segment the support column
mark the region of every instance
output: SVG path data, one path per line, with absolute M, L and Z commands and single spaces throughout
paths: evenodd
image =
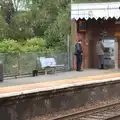
M 114 50 L 115 58 L 115 69 L 118 69 L 118 40 L 116 38 L 115 43 L 115 52 Z
M 71 32 L 72 42 L 71 42 L 73 46 L 76 42 L 77 30 L 77 24 L 75 19 L 74 19 L 72 20 L 71 21 Z
M 71 68 L 74 69 L 74 64 L 75 60 L 74 57 L 75 59 L 74 54 L 74 47 L 76 42 L 77 30 L 77 24 L 75 19 L 71 20 L 71 36 L 70 49 L 70 54 L 71 64 Z

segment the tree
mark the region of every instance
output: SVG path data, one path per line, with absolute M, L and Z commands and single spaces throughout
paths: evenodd
M 0 15 L 0 41 L 3 39 L 8 37 L 8 28 L 9 30 L 8 25 L 4 19 L 3 16 Z
M 57 20 L 56 19 L 60 10 L 63 9 L 65 9 L 68 4 L 69 2 L 70 4 L 70 0 L 34 0 L 32 1 L 32 5 L 31 9 L 34 19 L 34 29 L 36 36 L 44 36 L 44 32 L 47 30 L 48 26 L 52 23 L 55 23 L 53 22 Z
M 26 40 L 28 38 L 34 37 L 34 31 L 32 25 L 32 18 L 33 20 L 31 12 L 19 12 L 19 13 L 15 15 L 12 19 L 12 23 L 10 25 L 11 33 L 10 31 L 9 37 L 14 39 L 19 40 L 19 39 L 22 40 Z
M 0 3 L 1 8 L 1 12 L 4 17 L 4 18 L 9 25 L 11 22 L 11 20 L 15 13 L 19 11 L 23 11 L 24 10 L 25 12 L 28 3 L 29 3 L 30 0 L 1 0 Z
M 60 44 L 65 42 L 66 37 L 70 28 L 66 26 L 64 31 L 64 24 L 67 26 L 70 17 L 70 13 L 68 17 L 67 10 L 68 5 L 70 2 L 70 0 L 1 0 L 0 3 L 1 7 L 0 12 L 3 17 L 4 22 L 5 21 L 9 31 L 8 31 L 7 35 L 8 33 L 9 38 L 17 40 L 24 40 L 28 39 L 32 37 L 39 37 L 46 38 L 51 36 L 47 34 L 48 30 L 50 33 L 54 35 L 54 36 L 50 38 L 52 40 L 53 37 L 56 40 L 52 43 L 55 44 L 56 44 L 56 42 Z M 55 35 L 54 31 L 55 33 L 58 27 L 58 31 Z M 59 39 L 56 41 L 57 37 Z M 6 30 L 6 28 L 3 29 Z M 70 7 L 69 10 L 70 12 Z M 63 31 L 65 32 L 60 32 Z M 55 45 L 50 45 L 53 46 Z
M 12 17 L 14 13 L 14 8 L 12 0 L 1 0 L 0 3 L 1 8 L 1 12 L 6 22 L 6 23 L 10 24 L 11 22 Z
M 86 3 L 90 2 L 88 3 L 93 2 L 107 2 L 114 1 L 112 2 L 119 1 L 120 1 L 120 0 L 72 0 L 73 3 Z
M 62 50 L 66 50 L 67 49 L 66 44 L 67 46 L 67 35 L 70 34 L 70 11 L 68 6 L 65 10 L 62 10 L 60 11 L 58 16 L 56 20 L 53 24 L 50 24 L 50 25 L 47 30 L 46 30 L 44 34 L 45 34 L 45 36 L 47 47 L 57 47 Z

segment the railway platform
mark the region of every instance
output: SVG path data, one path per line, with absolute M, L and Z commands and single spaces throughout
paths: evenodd
M 101 82 L 105 80 L 103 79 L 108 79 L 115 78 L 113 79 L 120 77 L 120 71 L 119 69 L 117 70 L 114 69 L 106 70 L 88 69 L 90 70 L 85 70 L 81 72 L 72 71 L 70 72 L 57 73 L 52 75 L 41 75 L 34 77 L 29 77 L 13 79 L 4 80 L 4 82 L 1 82 L 0 85 L 0 97 L 5 96 L 20 94 L 27 93 L 25 92 L 39 91 L 39 90 L 41 91 L 53 89 L 62 88 L 63 86 L 63 88 L 76 85 L 76 84 L 83 85 L 96 82 Z
M 44 116 L 48 114 L 52 114 L 58 112 L 56 113 L 63 111 L 63 112 L 70 109 L 74 109 L 78 107 L 81 107 L 87 104 L 91 104 L 98 101 L 104 101 L 118 97 L 120 97 L 120 71 L 115 69 L 109 70 L 102 70 L 88 69 L 90 70 L 85 70 L 81 72 L 72 71 L 70 72 L 61 73 L 57 73 L 54 75 L 42 75 L 35 77 L 30 77 L 14 79 L 4 80 L 5 81 L 0 83 L 0 117 L 4 120 L 40 120 L 40 116 Z

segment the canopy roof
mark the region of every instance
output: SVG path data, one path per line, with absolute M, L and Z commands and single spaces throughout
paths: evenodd
M 71 19 L 76 19 L 76 20 L 80 18 L 83 19 L 83 18 L 87 20 L 87 19 L 92 18 L 90 19 L 95 18 L 95 19 L 102 18 L 106 19 L 110 18 L 114 18 L 118 19 L 120 16 L 120 2 L 105 2 L 103 3 L 84 3 L 80 4 L 82 3 L 78 4 L 80 3 L 76 4 L 71 4 Z

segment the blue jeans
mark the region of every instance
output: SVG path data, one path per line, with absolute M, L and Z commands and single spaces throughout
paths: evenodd
M 104 55 L 98 55 L 98 68 L 101 68 L 102 65 L 104 65 Z
M 76 55 L 76 69 L 77 67 L 76 71 L 80 71 L 81 70 L 82 60 L 82 55 L 78 55 L 80 54 Z

